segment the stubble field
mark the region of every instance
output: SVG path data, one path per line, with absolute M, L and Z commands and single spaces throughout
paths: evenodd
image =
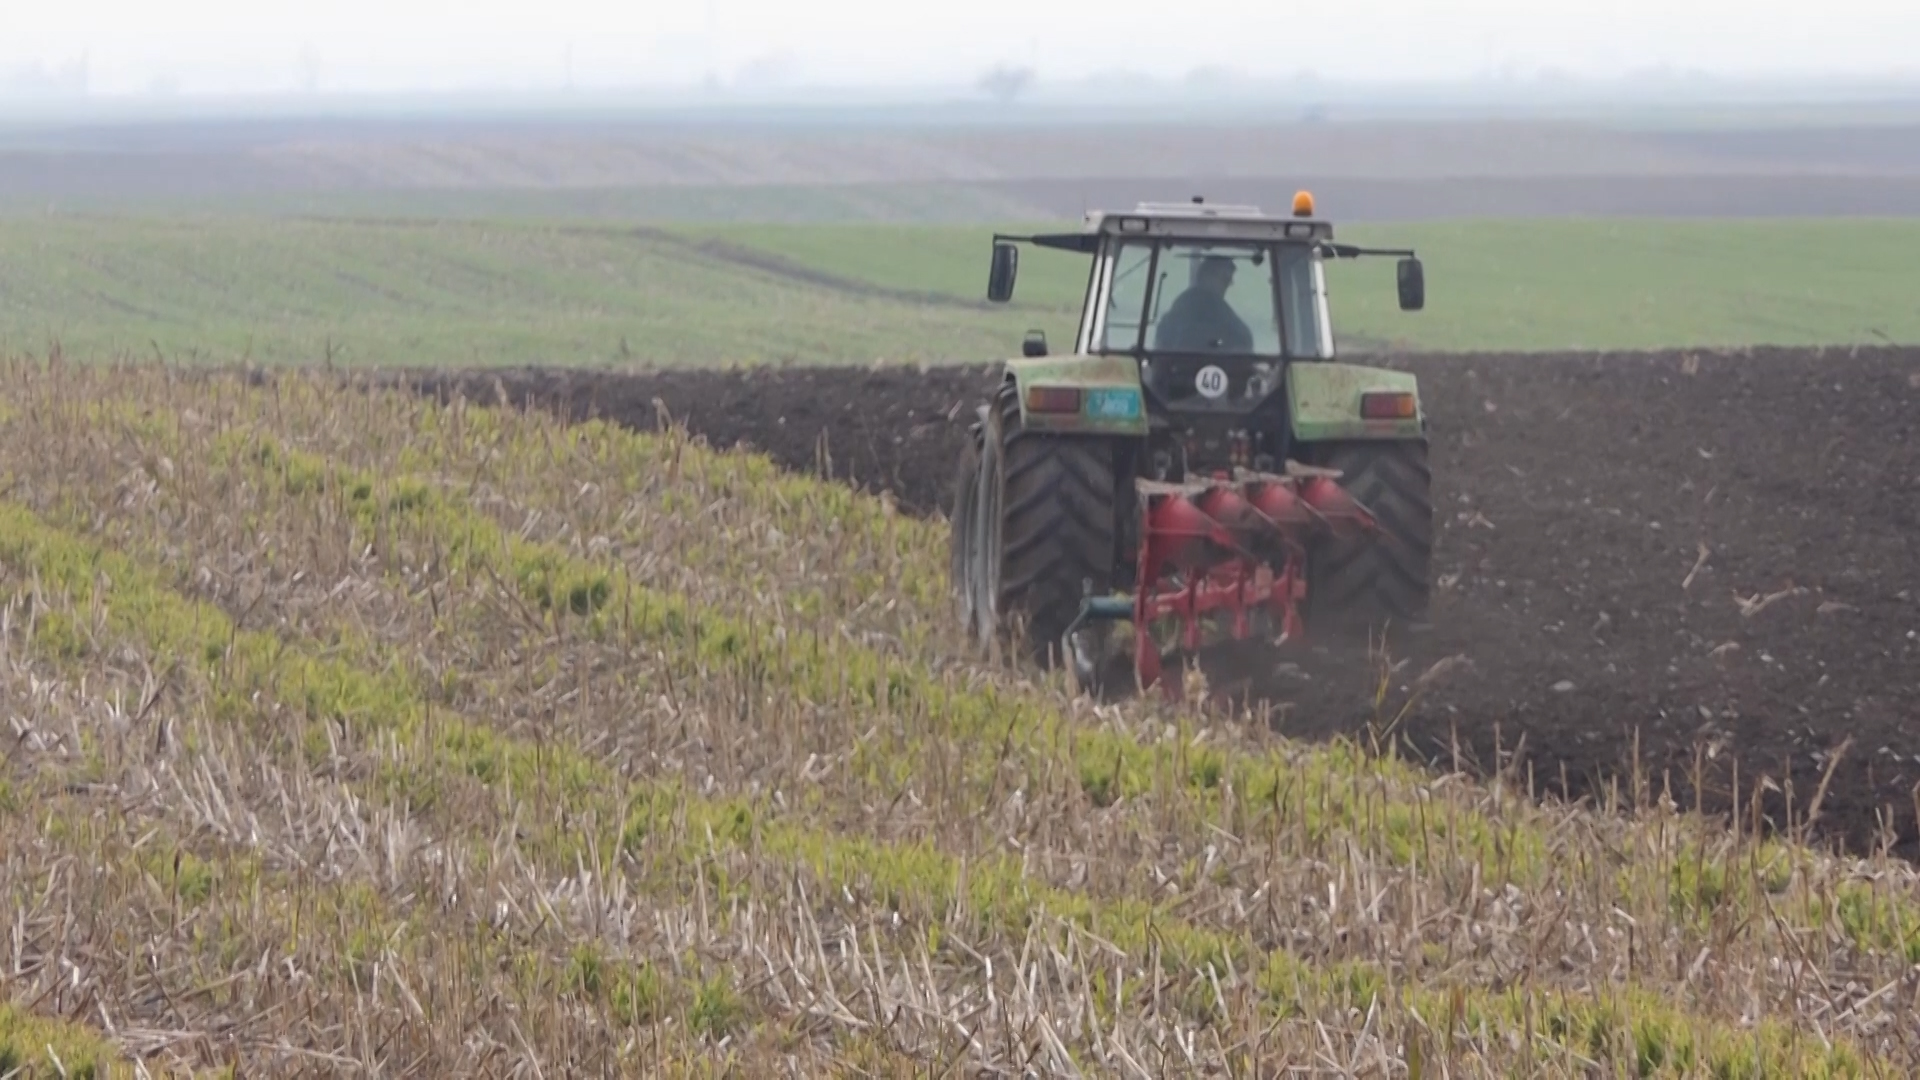
M 1139 701 L 1100 707 L 970 654 L 947 629 L 943 526 L 851 488 L 784 473 L 771 458 L 712 451 L 678 429 L 648 434 L 295 374 L 269 379 L 16 363 L 6 369 L 0 533 L 9 750 L 0 819 L 0 880 L 14 914 L 0 953 L 18 1008 L 0 1023 L 0 1052 L 40 1070 L 139 1057 L 143 1067 L 315 1074 L 901 1074 L 935 1061 L 963 1072 L 1270 1073 L 1283 1067 L 1371 1075 L 1892 1075 L 1920 1064 L 1908 1015 L 1920 942 L 1920 880 L 1885 855 L 1844 861 L 1780 837 L 1695 820 L 1640 783 L 1600 810 L 1535 803 L 1518 777 L 1435 776 L 1357 741 L 1288 742 L 1245 718 Z

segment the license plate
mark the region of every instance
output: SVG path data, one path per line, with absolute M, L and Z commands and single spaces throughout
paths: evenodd
M 1103 419 L 1135 419 L 1140 415 L 1141 401 L 1139 391 L 1130 388 L 1090 389 L 1086 399 L 1085 412 L 1091 417 Z

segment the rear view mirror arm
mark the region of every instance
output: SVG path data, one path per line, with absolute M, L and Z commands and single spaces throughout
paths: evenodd
M 1319 246 L 1321 253 L 1339 258 L 1358 258 L 1364 256 L 1387 256 L 1416 257 L 1416 252 L 1411 249 L 1396 249 L 1364 248 L 1354 245 L 1322 242 Z

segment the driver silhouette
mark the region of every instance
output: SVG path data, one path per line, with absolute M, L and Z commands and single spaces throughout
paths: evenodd
M 1200 263 L 1191 286 L 1178 296 L 1159 321 L 1155 333 L 1155 349 L 1173 352 L 1206 352 L 1247 353 L 1253 351 L 1251 330 L 1224 297 L 1236 274 L 1233 259 L 1222 256 L 1208 256 Z

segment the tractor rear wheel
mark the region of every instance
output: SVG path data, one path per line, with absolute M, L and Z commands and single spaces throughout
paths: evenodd
M 1431 478 L 1426 439 L 1335 442 L 1315 447 L 1311 463 L 1341 471 L 1338 484 L 1375 516 L 1380 530 L 1376 536 L 1321 542 L 1309 550 L 1305 618 L 1309 638 L 1353 636 L 1376 642 L 1422 626 L 1428 617 L 1432 536 Z
M 1061 659 L 1062 637 L 1078 615 L 1087 586 L 1102 596 L 1115 586 L 1117 487 L 1113 443 L 1099 438 L 1029 432 L 1023 428 L 1016 387 L 1010 382 L 1002 387 L 988 413 L 982 440 L 976 513 L 977 631 L 983 640 L 1019 638 L 1025 658 L 1050 666 Z

